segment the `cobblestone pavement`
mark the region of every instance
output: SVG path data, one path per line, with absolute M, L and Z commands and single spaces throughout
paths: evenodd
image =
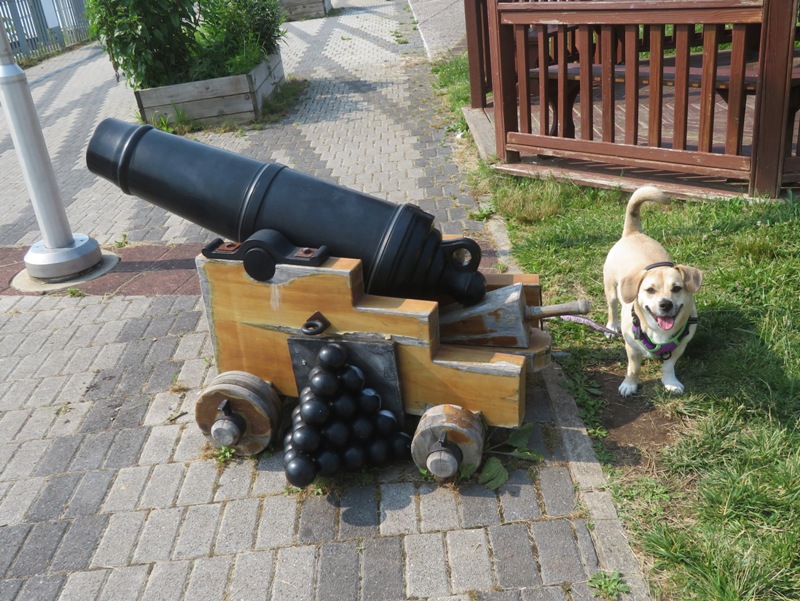
M 633 590 L 628 599 L 650 599 L 584 430 L 556 368 L 531 381 L 525 420 L 535 424 L 530 442 L 547 460 L 531 469 L 518 469 L 497 493 L 472 482 L 451 488 L 426 482 L 411 465 L 398 465 L 342 482 L 324 495 L 287 491 L 279 455 L 236 461 L 221 469 L 211 457 L 192 415 L 198 391 L 217 373 L 200 296 L 185 293 L 185 276 L 173 286 L 164 278 L 134 297 L 121 292 L 35 296 L 4 288 L 0 302 L 0 599 L 55 600 L 189 599 L 362 600 L 427 599 L 521 601 L 579 601 L 593 598 L 586 580 L 599 569 L 621 571 Z M 483 226 L 467 217 L 475 205 L 452 158 L 421 37 L 408 6 L 398 0 L 353 0 L 341 5 L 335 16 L 289 24 L 283 55 L 286 73 L 308 79 L 309 88 L 294 112 L 280 123 L 237 133 L 202 133 L 197 139 L 259 159 L 281 162 L 312 175 L 396 202 L 411 202 L 434 214 L 443 232 L 486 237 Z M 73 230 L 86 233 L 113 249 L 116 243 L 203 245 L 214 235 L 122 192 L 86 171 L 84 155 L 89 136 L 102 117 L 134 120 L 134 94 L 117 80 L 98 45 L 88 45 L 30 68 L 27 73 Z M 5 122 L 0 120 L 0 245 L 17 247 L 37 241 L 39 234 Z M 436 31 L 424 32 L 429 50 Z

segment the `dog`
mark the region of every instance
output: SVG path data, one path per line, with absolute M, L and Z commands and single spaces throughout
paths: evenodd
M 636 190 L 628 201 L 622 235 L 608 253 L 603 270 L 604 289 L 608 306 L 608 329 L 623 336 L 628 360 L 627 375 L 619 387 L 619 392 L 624 398 L 633 394 L 638 390 L 641 365 L 644 358 L 659 358 L 663 361 L 662 382 L 667 390 L 676 394 L 684 393 L 684 386 L 675 375 L 675 366 L 695 333 L 698 320 L 694 297 L 702 285 L 703 273 L 697 268 L 684 265 L 675 265 L 662 245 L 642 232 L 640 209 L 644 202 L 670 203 L 662 191 L 650 185 Z

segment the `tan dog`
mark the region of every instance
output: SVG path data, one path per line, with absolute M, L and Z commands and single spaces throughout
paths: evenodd
M 608 305 L 608 328 L 623 335 L 628 359 L 627 375 L 618 390 L 623 397 L 634 394 L 638 388 L 641 363 L 644 358 L 659 358 L 663 361 L 662 382 L 668 391 L 679 394 L 683 393 L 684 387 L 675 375 L 675 365 L 697 329 L 697 314 L 693 295 L 701 288 L 703 274 L 698 268 L 674 264 L 663 246 L 641 232 L 640 206 L 646 201 L 668 204 L 668 199 L 660 190 L 652 186 L 645 186 L 635 191 L 628 203 L 622 236 L 609 252 L 603 270 L 605 293 Z

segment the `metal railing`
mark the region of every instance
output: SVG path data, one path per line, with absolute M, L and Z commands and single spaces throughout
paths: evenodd
M 85 16 L 85 0 L 0 0 L 0 18 L 2 18 L 17 62 L 21 64 L 42 59 L 60 52 L 73 45 L 88 41 L 89 37 L 88 21 Z

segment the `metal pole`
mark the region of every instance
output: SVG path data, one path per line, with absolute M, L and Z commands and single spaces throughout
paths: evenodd
M 15 61 L 2 18 L 0 21 L 0 100 L 19 159 L 43 240 L 34 244 L 26 254 L 24 259 L 29 276 L 49 281 L 67 280 L 97 265 L 102 259 L 102 253 L 96 241 L 83 234 L 72 235 L 44 138 L 25 74 Z

